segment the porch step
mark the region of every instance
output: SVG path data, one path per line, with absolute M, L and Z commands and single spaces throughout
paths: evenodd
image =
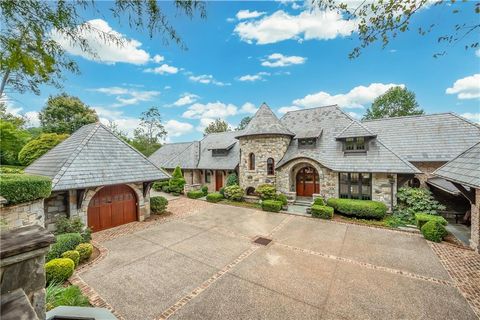
M 300 206 L 310 207 L 312 202 L 308 201 L 300 200 L 301 201 L 297 200 L 293 202 L 295 203 L 293 204 Z

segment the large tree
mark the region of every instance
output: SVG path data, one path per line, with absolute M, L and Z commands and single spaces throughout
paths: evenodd
M 94 109 L 90 108 L 82 102 L 79 98 L 64 93 L 59 95 L 49 97 L 46 104 L 39 114 L 39 117 L 43 132 L 50 133 L 65 134 L 71 134 L 84 125 L 98 121 L 98 117 Z
M 18 153 L 27 142 L 30 137 L 29 133 L 24 129 L 25 119 L 14 115 L 6 111 L 6 104 L 0 103 L 0 164 L 17 165 L 18 164 Z
M 212 133 L 218 133 L 222 132 L 231 131 L 231 129 L 226 121 L 225 121 L 221 119 L 215 119 L 213 122 L 209 123 L 207 127 L 204 130 L 204 136 L 205 136 Z
M 149 156 L 159 148 L 161 147 L 161 141 L 167 134 L 167 133 L 162 123 L 161 115 L 157 107 L 152 107 L 145 111 L 141 114 L 139 127 L 134 130 L 134 137 L 130 144 L 146 156 Z
M 424 114 L 424 110 L 420 109 L 416 100 L 414 92 L 398 86 L 389 89 L 387 92 L 375 99 L 370 108 L 368 108 L 362 120 L 367 120 L 400 116 L 417 115 Z
M 248 125 L 252 118 L 251 116 L 247 116 L 243 118 L 242 119 L 239 124 L 235 129 L 237 131 L 245 129 L 247 125 Z

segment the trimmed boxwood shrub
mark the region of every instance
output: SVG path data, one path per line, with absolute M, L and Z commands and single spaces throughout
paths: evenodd
M 47 198 L 51 193 L 51 180 L 45 177 L 25 174 L 0 174 L 0 196 L 4 197 L 8 201 L 8 205 L 16 204 L 31 201 L 42 198 Z
M 331 198 L 327 200 L 327 205 L 334 208 L 336 212 L 337 211 L 345 215 L 349 216 L 353 216 L 358 218 L 375 219 L 383 219 L 387 211 L 387 206 L 383 203 L 375 201 L 367 200 L 345 199 Z
M 150 206 L 152 213 L 157 214 L 159 214 L 164 213 L 168 205 L 168 201 L 165 197 L 159 196 L 155 196 L 150 198 Z
M 273 200 L 263 200 L 261 204 L 262 208 L 263 211 L 274 212 L 278 212 L 280 211 L 282 207 L 282 203 L 281 201 Z
M 85 261 L 89 259 L 93 252 L 93 245 L 89 243 L 81 243 L 75 247 L 75 250 L 79 252 L 80 258 L 79 262 L 80 261 L 81 262 Z
M 282 202 L 282 205 L 285 206 L 288 204 L 288 200 L 286 196 L 283 194 L 279 194 L 275 195 L 275 200 Z
M 276 195 L 276 188 L 274 185 L 270 184 L 261 184 L 256 188 L 256 192 L 262 200 L 274 199 Z
M 183 193 L 184 189 L 184 185 L 186 184 L 186 180 L 183 177 L 183 175 L 180 167 L 178 166 L 177 166 L 172 174 L 172 176 L 170 180 L 169 181 L 169 191 L 175 194 L 178 194 Z
M 163 181 L 158 181 L 153 183 L 152 188 L 156 191 L 163 191 L 163 187 L 169 185 L 169 181 L 167 180 Z
M 70 250 L 63 253 L 62 253 L 61 257 L 63 258 L 67 258 L 71 259 L 74 263 L 74 265 L 75 269 L 78 265 L 80 259 L 80 255 L 78 251 L 74 250 Z
M 418 213 L 416 214 L 415 215 L 415 220 L 418 227 L 419 228 L 421 229 L 423 225 L 429 221 L 436 221 L 440 223 L 445 226 L 448 224 L 447 220 L 441 216 L 437 215 L 433 215 L 424 213 Z
M 421 231 L 423 235 L 427 240 L 435 242 L 441 242 L 443 239 L 447 234 L 447 232 L 443 224 L 438 221 L 434 220 L 431 220 L 427 222 L 421 227 Z
M 324 198 L 318 197 L 316 198 L 315 199 L 313 205 L 325 206 L 325 203 L 323 199 Z
M 204 196 L 203 191 L 199 190 L 193 190 L 188 192 L 187 193 L 187 197 L 192 199 L 196 199 L 200 198 Z
M 207 195 L 206 198 L 207 202 L 208 202 L 216 203 L 220 201 L 225 197 L 222 194 L 215 192 Z
M 60 258 L 63 253 L 70 250 L 74 250 L 76 246 L 83 242 L 82 236 L 78 233 L 67 233 L 56 236 L 56 242 L 51 247 L 46 257 L 46 262 L 56 258 Z
M 55 235 L 63 234 L 68 233 L 80 233 L 83 239 L 83 242 L 91 242 L 91 228 L 86 228 L 81 219 L 77 217 L 70 219 L 64 217 L 60 217 L 55 224 L 56 229 L 55 230 Z
M 42 134 L 37 138 L 30 141 L 21 149 L 18 155 L 18 159 L 21 164 L 25 166 L 29 165 L 53 148 L 68 137 L 70 135 L 66 134 L 46 133 L 47 134 Z
M 206 196 L 208 193 L 208 187 L 209 186 L 205 185 L 201 187 L 201 190 L 204 196 Z
M 225 198 L 226 198 L 233 201 L 241 201 L 244 195 L 244 189 L 237 185 L 231 185 L 233 186 L 229 186 L 225 187 L 224 192 L 224 194 Z
M 314 205 L 316 204 L 312 205 L 311 210 L 312 217 L 326 219 L 332 219 L 333 217 L 334 209 L 331 207 L 323 205 Z
M 75 264 L 73 260 L 68 258 L 57 258 L 50 261 L 45 264 L 46 279 L 47 283 L 55 282 L 56 283 L 62 283 L 70 277 L 73 273 Z

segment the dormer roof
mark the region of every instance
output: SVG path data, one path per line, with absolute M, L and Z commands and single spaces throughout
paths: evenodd
M 376 134 L 375 134 L 369 130 L 364 126 L 363 125 L 356 121 L 352 121 L 349 125 L 344 128 L 336 137 L 337 140 L 349 138 L 360 137 L 376 137 Z

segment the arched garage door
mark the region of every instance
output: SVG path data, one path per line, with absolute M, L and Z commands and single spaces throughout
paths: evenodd
M 94 232 L 114 227 L 137 220 L 137 209 L 135 192 L 129 187 L 125 185 L 117 185 L 113 186 L 106 186 L 98 191 L 91 200 L 88 207 L 88 225 L 92 230 Z

